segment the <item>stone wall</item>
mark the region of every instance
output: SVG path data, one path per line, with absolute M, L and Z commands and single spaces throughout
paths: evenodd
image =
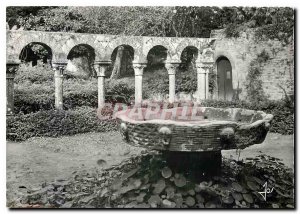
M 152 48 L 159 46 L 163 46 L 166 53 L 165 67 L 168 73 L 169 81 L 169 102 L 172 103 L 175 101 L 175 89 L 176 71 L 181 62 L 181 56 L 186 48 L 192 48 L 196 51 L 197 59 L 194 61 L 197 68 L 197 101 L 203 100 L 208 98 L 208 71 L 212 66 L 214 62 L 213 56 L 215 45 L 215 39 L 209 38 L 189 38 L 167 37 L 153 37 L 131 36 L 91 34 L 56 32 L 26 31 L 17 31 L 11 30 L 6 32 L 6 59 L 7 69 L 9 65 L 17 67 L 20 62 L 20 54 L 24 48 L 29 44 L 37 44 L 46 46 L 52 57 L 51 60 L 52 66 L 55 71 L 55 105 L 56 109 L 63 109 L 63 75 L 68 63 L 69 55 L 73 48 L 77 46 L 82 45 L 91 52 L 94 60 L 93 65 L 97 73 L 98 81 L 98 105 L 99 109 L 103 107 L 105 103 L 105 84 L 104 77 L 111 60 L 112 53 L 118 46 L 123 45 L 130 46 L 133 50 L 133 66 L 135 78 L 135 103 L 138 104 L 142 102 L 142 88 L 143 72 L 147 62 L 147 57 Z M 7 112 L 9 113 L 9 106 L 13 106 L 13 99 L 11 99 L 12 105 L 7 104 Z M 68 69 L 76 69 L 70 63 Z M 7 97 L 12 97 L 10 93 Z
M 6 48 L 7 62 L 18 62 L 21 50 L 30 43 L 46 44 L 51 50 L 53 55 L 51 61 L 67 63 L 67 57 L 72 48 L 78 45 L 87 45 L 93 48 L 95 53 L 95 61 L 105 61 L 110 60 L 114 49 L 121 45 L 127 45 L 132 47 L 134 51 L 134 62 L 145 63 L 147 62 L 147 55 L 152 47 L 159 45 L 165 47 L 167 50 L 167 60 L 174 62 L 181 62 L 180 57 L 184 49 L 189 46 L 196 47 L 198 50 L 198 62 L 212 62 L 213 56 L 214 39 L 208 38 L 186 38 L 164 37 L 153 37 L 131 36 L 108 35 L 58 32 L 26 31 L 19 31 L 9 30 L 6 34 L 7 39 Z
M 246 77 L 248 73 L 251 61 L 255 60 L 260 53 L 265 50 L 271 58 L 261 67 L 262 71 L 262 75 L 261 77 L 264 93 L 272 100 L 281 99 L 284 95 L 283 91 L 279 86 L 279 85 L 285 88 L 288 93 L 293 92 L 293 87 L 292 87 L 294 80 L 294 44 L 292 39 L 289 40 L 288 44 L 284 44 L 283 42 L 276 40 L 258 41 L 255 39 L 253 30 L 249 30 L 240 33 L 240 37 L 236 38 L 226 38 L 224 34 L 224 30 L 216 30 L 211 32 L 211 37 L 217 39 L 216 43 L 214 59 L 216 63 L 218 58 L 224 56 L 228 58 L 232 66 L 232 70 L 233 86 L 234 90 L 241 89 L 239 96 L 240 99 L 245 99 L 247 94 L 245 87 Z M 216 65 L 213 72 L 216 72 Z M 217 98 L 216 93 L 213 98 Z
M 167 49 L 167 61 L 175 63 L 181 63 L 180 57 L 183 51 L 186 47 L 196 47 L 198 51 L 197 63 L 213 63 L 217 61 L 219 57 L 225 56 L 230 60 L 232 68 L 233 89 L 239 92 L 239 99 L 246 99 L 246 94 L 245 84 L 250 64 L 264 49 L 271 58 L 262 66 L 262 75 L 263 89 L 266 95 L 271 99 L 281 99 L 284 95 L 283 91 L 279 86 L 284 87 L 288 93 L 293 91 L 294 71 L 294 49 L 292 39 L 288 44 L 284 44 L 280 41 L 275 41 L 271 40 L 265 41 L 257 41 L 255 40 L 253 31 L 249 30 L 245 32 L 241 32 L 239 38 L 225 38 L 223 30 L 212 31 L 211 38 L 189 38 L 124 36 L 109 35 L 56 32 L 22 31 L 7 31 L 7 40 L 6 47 L 7 63 L 18 63 L 21 50 L 27 45 L 32 42 L 45 44 L 51 49 L 52 55 L 52 62 L 57 63 L 68 63 L 67 57 L 71 49 L 75 46 L 81 44 L 87 45 L 93 48 L 96 61 L 105 61 L 110 60 L 114 49 L 120 45 L 128 45 L 132 47 L 134 51 L 134 61 L 138 63 L 147 63 L 147 55 L 154 46 L 161 45 Z M 217 66 L 214 67 L 212 72 L 216 72 Z M 218 98 L 216 93 L 211 98 Z

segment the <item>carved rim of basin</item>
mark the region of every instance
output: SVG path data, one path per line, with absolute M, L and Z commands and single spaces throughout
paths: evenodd
M 273 115 L 264 113 L 265 112 L 238 108 L 223 108 L 201 107 L 178 107 L 169 109 L 161 109 L 158 111 L 153 111 L 148 108 L 135 108 L 117 112 L 116 117 L 120 125 L 120 131 L 125 141 L 129 144 L 146 148 L 159 150 L 195 152 L 216 151 L 220 151 L 224 149 L 232 149 L 237 148 L 242 149 L 254 144 L 258 144 L 263 142 L 268 132 Z

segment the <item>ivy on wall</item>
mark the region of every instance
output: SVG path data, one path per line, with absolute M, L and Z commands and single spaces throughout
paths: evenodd
M 266 100 L 268 98 L 267 97 L 264 92 L 261 79 L 262 71 L 263 64 L 267 62 L 270 58 L 269 54 L 264 50 L 259 54 L 256 56 L 258 57 L 251 61 L 249 70 L 246 78 L 246 82 L 245 84 L 246 88 L 247 98 L 250 102 L 255 103 L 260 103 Z
M 258 27 L 254 29 L 254 39 L 257 40 L 277 40 L 282 41 L 284 45 L 289 43 L 292 42 L 293 32 L 293 27 L 289 25 L 288 26 L 284 24 L 273 24 L 269 25 Z M 226 38 L 236 38 L 240 37 L 240 33 L 243 32 L 247 32 L 247 29 L 252 29 L 245 25 L 231 24 L 229 24 L 224 30 L 224 34 Z
M 224 33 L 226 38 L 238 38 L 240 36 L 240 32 L 247 30 L 245 29 L 247 28 L 243 25 L 240 25 L 235 23 L 231 23 L 233 24 L 229 24 L 224 30 Z

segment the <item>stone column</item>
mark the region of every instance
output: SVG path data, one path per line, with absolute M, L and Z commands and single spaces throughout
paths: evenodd
M 209 97 L 209 67 L 207 66 L 208 67 L 204 67 L 206 74 L 205 81 L 206 79 L 206 87 L 205 89 L 206 99 L 210 98 Z
M 107 69 L 111 62 L 112 61 L 99 61 L 94 63 L 94 67 L 97 73 L 98 83 L 98 109 L 100 109 L 104 107 L 105 103 L 105 73 Z
M 207 99 L 208 99 L 209 95 L 209 77 L 208 79 L 209 73 L 209 65 L 205 65 L 202 63 L 198 63 L 196 64 L 197 70 L 197 102 L 200 102 L 200 100 Z
M 142 102 L 142 82 L 143 70 L 146 66 L 146 63 L 143 63 L 133 62 L 133 66 L 135 74 L 135 104 L 141 104 Z
M 14 80 L 15 74 L 18 68 L 19 64 L 20 63 L 7 63 L 6 66 L 6 114 L 7 116 L 12 115 L 13 115 L 14 111 Z
M 55 90 L 55 108 L 58 110 L 63 110 L 63 73 L 66 67 L 67 63 L 58 63 L 52 62 L 52 65 L 55 72 L 54 76 Z
M 169 77 L 169 103 L 174 103 L 175 99 L 175 80 L 176 70 L 179 64 L 180 63 L 173 63 L 167 62 L 165 65 L 165 66 L 167 69 Z

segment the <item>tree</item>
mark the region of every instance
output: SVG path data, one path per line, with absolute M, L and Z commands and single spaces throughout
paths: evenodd
M 224 28 L 232 26 L 244 25 L 251 28 L 264 27 L 272 25 L 278 28 L 280 32 L 291 34 L 293 30 L 294 20 L 294 11 L 292 8 L 268 7 L 225 7 L 221 8 L 217 7 L 7 7 L 7 21 L 10 27 L 14 25 L 22 26 L 26 30 L 57 31 L 122 35 L 145 36 L 166 36 L 189 37 L 210 37 L 210 30 Z
M 11 7 L 11 6 L 6 8 L 6 21 L 11 29 L 13 26 L 17 26 L 20 27 L 22 23 L 20 23 L 20 17 L 25 17 L 23 18 L 30 16 L 30 15 L 37 16 L 41 10 L 42 11 L 48 9 L 57 8 L 55 7 L 38 6 L 16 7 Z
M 174 14 L 172 18 L 172 28 L 174 36 L 183 37 L 202 37 L 206 38 L 210 37 L 210 33 L 212 29 L 220 28 L 220 20 L 219 15 L 222 8 L 214 7 L 176 7 L 173 12 Z

